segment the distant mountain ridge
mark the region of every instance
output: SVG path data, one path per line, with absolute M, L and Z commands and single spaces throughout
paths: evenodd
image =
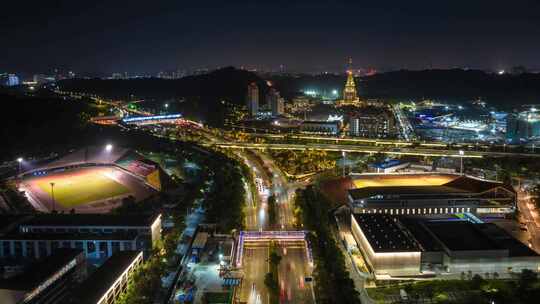
M 509 110 L 524 104 L 540 103 L 540 74 L 502 75 L 488 73 L 478 70 L 465 70 L 461 69 L 439 70 L 410 71 L 405 70 L 383 73 L 367 77 L 355 78 L 360 97 L 396 100 L 410 100 L 433 99 L 449 102 L 466 102 L 480 98 L 498 108 Z M 264 103 L 264 95 L 268 89 L 267 82 L 253 72 L 227 67 L 202 75 L 190 76 L 175 80 L 152 78 L 121 80 L 83 79 L 72 79 L 59 82 L 60 88 L 70 91 L 81 91 L 95 93 L 101 96 L 127 100 L 132 94 L 138 98 L 165 99 L 182 97 L 192 103 L 187 110 L 219 124 L 219 116 L 223 111 L 222 101 L 239 106 L 244 106 L 247 85 L 254 80 L 260 87 L 260 104 Z M 268 78 L 286 99 L 290 99 L 301 92 L 308 89 L 330 92 L 336 90 L 341 93 L 345 80 L 345 75 L 329 75 L 318 75 L 272 76 Z

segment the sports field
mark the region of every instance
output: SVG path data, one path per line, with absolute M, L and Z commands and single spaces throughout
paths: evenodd
M 416 174 L 414 175 L 365 175 L 353 180 L 354 185 L 356 188 L 373 187 L 378 187 L 385 186 L 383 187 L 406 186 L 437 186 L 445 184 L 455 179 L 457 176 L 447 175 Z
M 119 171 L 111 169 L 95 169 L 93 170 L 79 170 L 67 172 L 56 173 L 38 178 L 34 183 L 43 191 L 52 197 L 51 181 L 54 183 L 54 198 L 55 202 L 65 208 L 70 208 L 91 202 L 103 200 L 129 193 L 131 192 L 128 188 L 115 180 L 120 173 Z

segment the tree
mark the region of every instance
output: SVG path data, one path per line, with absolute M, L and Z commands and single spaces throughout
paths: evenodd
M 274 195 L 270 195 L 272 196 L 269 196 L 267 202 L 268 210 L 268 214 L 269 224 L 271 225 L 275 225 L 277 221 L 277 219 L 276 200 Z
M 480 275 L 476 274 L 472 277 L 471 283 L 471 287 L 474 289 L 480 289 L 484 283 L 485 281 Z

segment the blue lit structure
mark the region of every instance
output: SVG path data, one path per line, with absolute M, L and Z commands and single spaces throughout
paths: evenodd
M 156 120 L 158 121 L 163 120 L 171 120 L 183 118 L 181 114 L 169 114 L 167 115 L 157 115 L 153 116 L 133 117 L 129 117 L 122 119 L 122 122 L 127 123 L 133 123 L 149 121 Z

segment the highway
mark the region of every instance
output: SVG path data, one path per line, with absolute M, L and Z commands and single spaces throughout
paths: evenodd
M 540 158 L 540 154 L 504 152 L 478 151 L 465 151 L 462 156 L 457 149 L 435 149 L 415 147 L 410 148 L 408 147 L 381 147 L 370 145 L 325 144 L 315 143 L 296 144 L 276 143 L 256 143 L 234 142 L 215 142 L 207 145 L 214 145 L 222 148 L 239 149 L 263 149 L 286 150 L 304 150 L 308 149 L 339 152 L 358 153 L 378 153 L 400 155 L 429 156 L 442 157 L 461 157 L 466 158 L 499 157 L 531 157 Z

